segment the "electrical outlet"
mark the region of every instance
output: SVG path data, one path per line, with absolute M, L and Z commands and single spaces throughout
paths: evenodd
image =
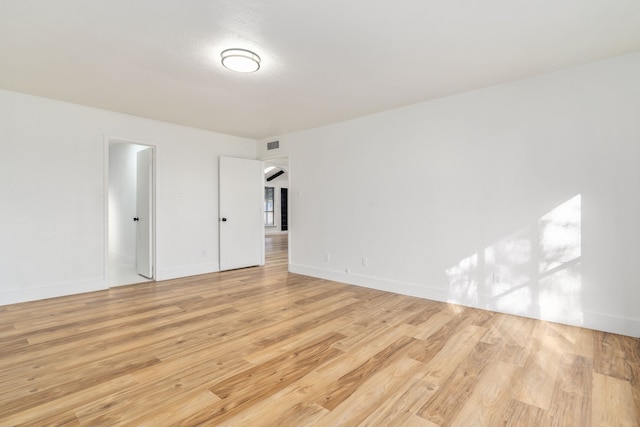
M 368 257 L 362 257 L 362 265 L 363 267 L 367 267 L 368 265 Z
M 330 258 L 330 253 L 326 252 L 325 251 L 324 258 L 325 262 L 330 262 L 331 256 Z

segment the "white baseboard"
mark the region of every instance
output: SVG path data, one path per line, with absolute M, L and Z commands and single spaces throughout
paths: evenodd
M 518 312 L 505 309 L 475 305 L 464 302 L 453 301 L 448 290 L 420 284 L 390 280 L 344 272 L 294 264 L 289 264 L 289 272 L 359 286 L 400 294 L 460 305 L 492 311 L 559 323 L 634 337 L 640 337 L 640 319 L 636 319 L 613 316 L 607 314 L 570 310 L 563 312 L 561 317 L 535 315 L 544 311 L 538 306 L 533 304 L 527 312 Z M 489 300 L 489 296 L 479 296 L 479 300 Z
M 156 281 L 173 279 L 204 274 L 218 272 L 219 270 L 219 263 L 204 263 L 206 264 L 201 264 L 183 267 L 164 269 L 156 271 Z
M 25 289 L 4 292 L 0 292 L 0 305 L 5 305 L 52 298 L 95 291 L 108 289 L 107 281 L 103 278 L 84 281 L 61 283 L 53 284 Z
M 395 281 L 373 277 L 331 270 L 320 269 L 312 267 L 293 264 L 289 264 L 289 270 L 290 272 L 359 286 L 395 293 L 423 298 L 433 300 L 446 302 L 448 296 L 447 292 L 441 289 L 426 286 L 407 282 Z
M 614 333 L 633 337 L 640 338 L 640 319 L 624 318 L 599 313 L 587 312 L 583 312 L 584 318 L 583 325 L 575 325 L 591 329 Z

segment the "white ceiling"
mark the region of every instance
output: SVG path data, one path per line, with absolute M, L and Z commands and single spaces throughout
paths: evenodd
M 257 139 L 345 120 L 388 109 L 523 78 L 640 49 L 640 0 L 629 0 L 297 0 L 1 0 L 0 5 L 0 87 L 81 104 Z M 254 74 L 237 74 L 224 69 L 219 62 L 221 50 L 233 47 L 252 49 L 262 57 L 262 69 Z

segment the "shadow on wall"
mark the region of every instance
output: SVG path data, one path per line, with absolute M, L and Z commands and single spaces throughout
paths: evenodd
M 449 282 L 449 302 L 486 308 L 492 310 L 576 325 L 583 325 L 583 315 L 580 296 L 582 287 L 581 264 L 582 236 L 581 195 L 577 195 L 543 215 L 536 223 L 509 236 L 460 261 L 457 265 L 448 268 L 445 272 Z

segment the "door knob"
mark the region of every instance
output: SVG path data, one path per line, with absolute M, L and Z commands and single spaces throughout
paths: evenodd
M 228 220 L 226 219 L 228 218 L 225 217 L 221 218 L 222 223 L 223 222 L 226 222 Z
M 139 221 L 139 217 L 135 217 L 134 216 L 133 221 Z

